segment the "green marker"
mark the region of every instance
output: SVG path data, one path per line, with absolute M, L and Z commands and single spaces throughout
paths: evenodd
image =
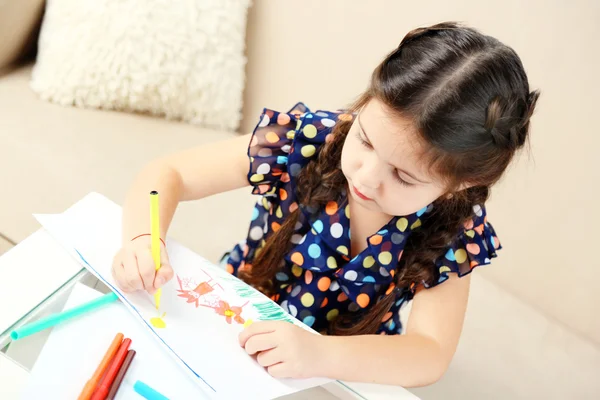
M 106 304 L 108 304 L 118 300 L 118 296 L 115 293 L 111 292 L 91 301 L 61 313 L 50 315 L 39 320 L 23 326 L 12 331 L 11 336 L 11 340 L 17 340 L 54 326 L 58 324 L 80 315 L 96 309 Z

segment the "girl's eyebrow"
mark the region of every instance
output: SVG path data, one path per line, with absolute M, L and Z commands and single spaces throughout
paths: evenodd
M 429 184 L 432 182 L 428 182 L 420 179 L 415 176 L 407 171 L 397 167 L 392 164 L 388 164 L 399 171 L 403 173 L 412 179 L 422 184 Z M 360 119 L 360 114 L 361 116 L 360 112 L 357 116 L 357 121 L 360 129 L 365 137 L 367 141 L 367 142 L 372 143 L 363 127 L 361 122 Z

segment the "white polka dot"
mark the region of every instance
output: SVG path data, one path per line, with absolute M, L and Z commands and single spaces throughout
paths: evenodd
M 335 125 L 335 121 L 332 120 L 328 118 L 323 118 L 321 121 L 322 124 L 326 127 L 333 127 Z
M 317 112 L 314 114 L 320 117 L 328 117 L 328 114 L 324 112 Z
M 289 145 L 285 145 L 283 146 L 282 146 L 281 150 L 285 153 L 289 153 L 291 146 Z
M 303 244 L 306 239 L 306 235 L 304 235 L 301 239 L 299 243 L 299 244 Z
M 331 226 L 330 230 L 331 234 L 334 238 L 339 238 L 342 236 L 343 232 L 343 227 L 339 222 L 338 224 L 337 222 L 332 225 Z
M 291 239 L 291 242 L 294 244 L 299 244 L 302 239 L 302 235 L 296 234 L 294 234 Z
M 249 235 L 252 240 L 260 240 L 263 236 L 263 230 L 261 227 L 255 226 L 250 231 Z
M 380 267 L 379 272 L 382 276 L 386 277 L 390 275 L 390 274 L 384 267 Z
M 481 217 L 483 213 L 482 214 L 482 209 L 480 205 L 474 205 L 473 208 L 473 210 L 477 216 Z
M 301 286 L 297 286 L 292 290 L 291 295 L 292 297 L 296 297 L 300 292 L 302 288 Z
M 265 114 L 259 124 L 259 127 L 264 127 L 268 125 L 270 121 L 270 120 L 269 116 Z
M 339 281 L 332 281 L 329 288 L 330 291 L 336 291 L 338 290 L 340 286 L 338 282 Z
M 264 164 L 259 165 L 256 171 L 256 173 L 266 175 L 264 174 L 268 174 L 270 171 L 270 165 L 266 163 L 262 163 Z
M 351 271 L 347 271 L 344 275 L 344 278 L 350 281 L 355 281 L 358 275 L 356 271 L 350 270 Z
M 288 300 L 284 300 L 280 305 L 282 309 L 283 309 L 287 312 L 289 312 L 288 304 Z
M 261 148 L 258 152 L 258 156 L 263 157 L 269 157 L 273 154 L 271 149 L 269 148 Z
M 289 305 L 289 313 L 294 317 L 296 317 L 298 312 L 296 307 L 293 305 Z

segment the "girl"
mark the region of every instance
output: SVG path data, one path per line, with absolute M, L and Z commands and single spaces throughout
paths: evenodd
M 252 136 L 246 136 L 170 156 L 149 165 L 135 181 L 124 206 L 123 246 L 114 259 L 113 274 L 124 291 L 145 290 L 152 293 L 174 275 L 164 250 L 161 270 L 155 273 L 149 249 L 147 195 L 150 190 L 160 191 L 163 239 L 179 201 L 198 199 L 251 184 L 260 199 L 253 212 L 247 239 L 225 257 L 227 269 L 272 298 L 291 314 L 324 335 L 316 335 L 286 322 L 258 322 L 242 331 L 239 344 L 274 376 L 300 378 L 322 376 L 336 379 L 413 386 L 432 384 L 443 375 L 456 349 L 466 308 L 471 269 L 489 263 L 501 246 L 483 208 L 491 186 L 499 180 L 517 150 L 524 146 L 539 92 L 530 92 L 527 76 L 516 52 L 493 38 L 451 22 L 411 31 L 374 71 L 368 90 L 346 112 L 311 111 L 301 102 L 286 114 L 265 109 Z M 413 301 L 410 320 L 403 330 L 399 314 L 400 306 Z

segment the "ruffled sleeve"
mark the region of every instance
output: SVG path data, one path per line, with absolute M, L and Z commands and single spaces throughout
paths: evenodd
M 310 110 L 302 103 L 297 103 L 287 114 L 268 109 L 264 109 L 254 130 L 248 152 L 250 163 L 248 179 L 253 188 L 253 194 L 272 196 L 276 195 L 277 186 L 278 182 L 289 182 L 289 176 L 287 168 L 289 154 L 296 130 L 301 123 L 301 116 Z
M 474 208 L 474 214 L 473 218 L 465 223 L 464 230 L 460 233 L 455 241 L 448 249 L 445 255 L 439 258 L 436 263 L 437 271 L 437 282 L 429 286 L 434 286 L 447 280 L 450 273 L 457 273 L 459 277 L 469 274 L 476 267 L 482 265 L 486 265 L 491 263 L 491 259 L 497 257 L 497 250 L 502 248 L 493 226 L 487 220 L 486 209 L 482 206 L 476 205 Z

